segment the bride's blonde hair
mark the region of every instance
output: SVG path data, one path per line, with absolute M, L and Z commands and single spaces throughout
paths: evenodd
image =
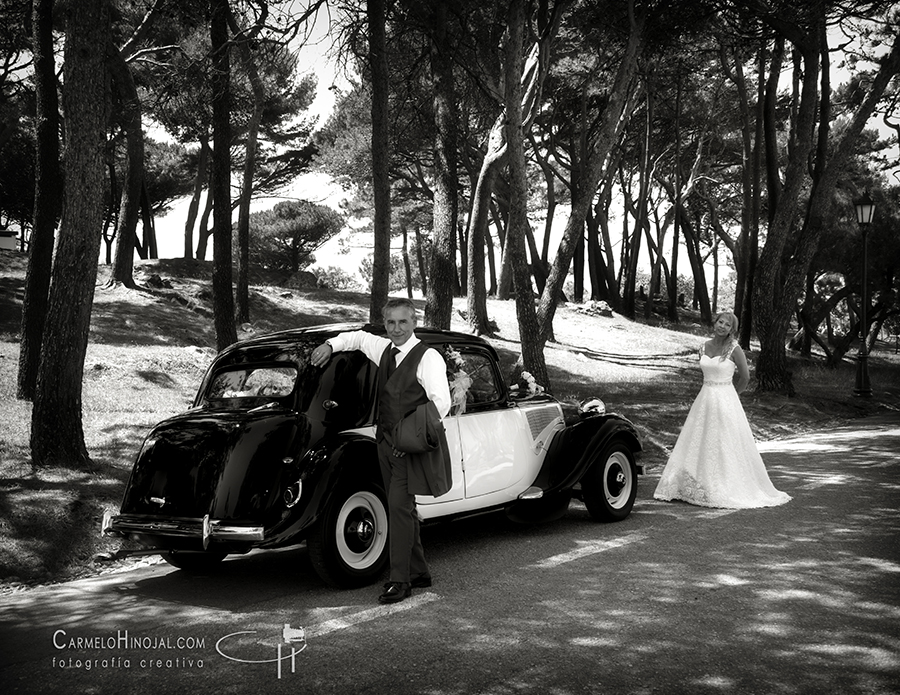
M 728 317 L 731 324 L 729 335 L 730 338 L 737 340 L 739 331 L 739 321 L 737 317 L 733 312 L 719 312 L 715 317 L 714 324 L 722 317 Z

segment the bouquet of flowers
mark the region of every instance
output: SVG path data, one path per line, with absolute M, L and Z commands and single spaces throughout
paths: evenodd
M 466 409 L 467 393 L 472 384 L 471 376 L 466 371 L 466 364 L 459 352 L 448 346 L 445 351 L 445 357 L 448 367 L 448 382 L 450 390 L 452 404 L 451 411 L 458 415 L 464 413 Z
M 532 396 L 539 394 L 544 393 L 544 387 L 537 383 L 535 378 L 530 372 L 522 371 L 520 377 L 519 382 L 511 386 L 511 391 L 516 395 L 523 391 L 527 393 L 523 395 Z

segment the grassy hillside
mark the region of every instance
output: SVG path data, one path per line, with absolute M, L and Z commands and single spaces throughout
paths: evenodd
M 0 591 L 116 569 L 93 558 L 118 547 L 118 541 L 99 539 L 98 526 L 104 509 L 117 510 L 133 459 L 147 430 L 156 422 L 186 408 L 214 351 L 208 263 L 170 259 L 138 263 L 135 276 L 142 290 L 105 286 L 107 274 L 102 267 L 95 298 L 83 388 L 84 427 L 87 446 L 96 468 L 89 472 L 31 469 L 29 453 L 30 404 L 15 400 L 19 329 L 26 260 L 21 254 L 0 250 L 0 408 L 4 418 L 0 440 Z M 701 382 L 694 354 L 708 332 L 690 313 L 676 326 L 656 318 L 649 322 L 594 315 L 581 306 L 561 306 L 554 325 L 555 339 L 545 350 L 554 394 L 568 404 L 599 395 L 611 409 L 630 418 L 641 432 L 646 451 L 643 461 L 649 468 L 662 466 Z M 808 361 L 792 358 L 796 398 L 751 392 L 741 396 L 758 440 L 768 440 L 870 414 L 882 408 L 900 408 L 900 357 L 881 344 L 870 358 L 870 373 L 876 396 L 869 401 L 852 397 L 855 365 L 849 361 L 836 370 L 825 369 L 818 358 Z M 366 320 L 369 297 L 360 293 L 293 289 L 272 284 L 278 279 L 257 277 L 251 291 L 251 324 L 241 327 L 240 336 L 297 326 Z M 500 329 L 492 341 L 507 368 L 512 366 L 519 352 L 514 302 L 490 301 L 489 314 Z M 464 300 L 457 300 L 452 329 L 464 330 Z

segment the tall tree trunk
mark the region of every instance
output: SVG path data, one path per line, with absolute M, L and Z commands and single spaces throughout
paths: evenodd
M 797 315 L 798 324 L 801 328 L 801 338 L 795 349 L 799 349 L 800 354 L 806 357 L 810 357 L 811 353 L 813 330 L 810 330 L 815 298 L 815 273 L 809 272 L 807 275 L 806 284 L 802 303 L 798 310 Z
M 112 79 L 122 104 L 123 129 L 126 145 L 126 173 L 121 195 L 120 209 L 116 233 L 117 243 L 110 283 L 121 283 L 127 287 L 136 287 L 133 277 L 133 266 L 144 174 L 144 145 L 142 128 L 141 105 L 131 72 L 120 50 L 110 41 L 107 51 Z
M 237 309 L 237 319 L 239 323 L 250 322 L 249 295 L 249 274 L 250 260 L 249 249 L 250 227 L 250 204 L 252 197 L 253 177 L 255 166 L 259 123 L 262 115 L 262 105 L 254 96 L 254 104 L 248 127 L 243 175 L 239 209 L 237 234 L 238 248 Z
M 429 291 L 429 286 L 427 278 L 427 269 L 425 263 L 423 249 L 423 240 L 419 226 L 417 224 L 415 228 L 416 252 L 416 260 L 419 272 L 422 292 L 427 298 Z M 427 312 L 426 310 L 425 325 L 432 325 L 429 321 Z M 451 274 L 451 289 L 452 287 L 452 272 Z M 452 303 L 452 294 L 451 301 Z
M 487 151 L 476 191 L 473 197 L 473 211 L 470 216 L 469 243 L 469 323 L 477 333 L 487 324 L 484 279 L 483 249 L 487 219 L 487 208 L 497 174 L 496 170 L 507 151 L 511 105 L 506 103 L 505 107 L 495 120 L 488 138 Z M 517 88 L 521 101 L 514 106 L 523 121 L 515 126 L 524 137 L 526 121 L 529 129 L 539 107 L 542 86 L 549 69 L 549 58 L 550 48 L 557 32 L 562 11 L 568 3 L 559 2 L 551 8 L 546 4 L 541 4 L 538 13 L 539 37 L 530 50 L 526 61 L 521 55 L 516 60 L 522 71 L 516 79 L 519 84 Z M 511 266 L 513 256 L 509 254 L 508 238 L 503 244 L 503 252 L 498 290 L 498 299 L 508 299 L 508 270 Z M 510 79 L 510 73 L 507 65 L 504 69 L 506 79 Z M 510 5 L 511 16 L 520 10 Z M 509 92 L 507 84 L 504 99 L 508 99 Z M 523 27 L 525 23 L 525 11 L 522 7 Z M 516 49 L 522 53 L 524 46 L 520 45 Z M 478 267 L 477 276 L 471 270 Z M 473 251 L 478 257 L 473 261 Z
M 535 157 L 544 177 L 546 192 L 546 214 L 540 259 L 544 268 L 549 268 L 549 246 L 553 223 L 557 206 L 557 200 L 555 192 L 556 176 L 549 162 L 549 158 L 542 152 L 542 148 L 531 133 L 529 133 L 529 141 Z
M 109 183 L 109 195 L 106 214 L 104 218 L 103 232 L 102 233 L 105 246 L 105 265 L 110 266 L 112 263 L 112 255 L 113 243 L 116 237 L 116 228 L 118 224 L 118 208 L 115 203 L 119 198 L 116 171 L 114 162 L 111 157 L 107 162 L 107 167 Z
M 573 276 L 574 284 L 572 301 L 579 303 L 583 303 L 584 299 L 584 275 L 585 253 L 585 238 L 583 234 L 579 239 L 573 257 Z
M 634 212 L 634 222 L 633 247 L 629 253 L 629 262 L 626 272 L 626 278 L 624 296 L 624 304 L 625 312 L 629 317 L 633 317 L 636 311 L 635 302 L 635 287 L 637 283 L 637 279 L 642 233 L 648 223 L 648 204 L 650 180 L 652 176 L 650 154 L 650 141 L 652 130 L 652 102 L 648 95 L 643 134 L 641 145 L 638 174 L 639 180 L 638 197 Z M 652 275 L 647 289 L 648 295 L 647 304 L 652 303 L 653 292 Z M 652 249 L 648 253 L 652 256 Z
M 495 120 L 488 138 L 488 144 L 472 200 L 472 207 L 469 218 L 467 257 L 467 318 L 470 330 L 477 335 L 487 335 L 491 332 L 487 313 L 484 256 L 485 240 L 490 212 L 490 200 L 497 174 L 497 170 L 506 153 L 505 133 L 503 126 L 503 117 L 509 111 L 505 111 Z
M 633 19 L 630 28 L 628 41 L 611 90 L 597 137 L 588 149 L 588 156 L 581 167 L 582 172 L 577 176 L 577 184 L 573 187 L 570 214 L 543 292 L 538 307 L 538 318 L 543 338 L 550 335 L 558 298 L 562 290 L 574 252 L 575 244 L 583 229 L 588 210 L 594 199 L 598 185 L 604 173 L 604 166 L 614 146 L 619 140 L 630 118 L 635 92 L 634 80 L 638 59 L 642 52 L 645 18 L 641 15 L 633 15 L 634 1 L 629 0 L 629 9 Z
M 784 343 L 789 322 L 794 310 L 794 301 L 785 293 L 783 260 L 785 249 L 796 233 L 797 200 L 806 181 L 806 172 L 811 152 L 818 98 L 818 50 L 807 45 L 802 52 L 804 74 L 797 115 L 792 130 L 792 150 L 784 175 L 784 185 L 770 177 L 770 201 L 773 188 L 779 191 L 773 217 L 769 226 L 766 243 L 761 254 L 754 290 L 753 307 L 761 349 L 757 362 L 757 375 L 758 389 L 766 391 L 783 391 L 791 395 L 794 391 L 788 372 Z M 767 140 L 776 134 L 766 131 Z
M 762 45 L 759 50 L 757 74 L 758 78 L 757 97 L 754 142 L 752 160 L 752 190 L 749 239 L 747 253 L 747 273 L 742 304 L 739 308 L 740 312 L 740 344 L 745 350 L 749 349 L 753 330 L 754 319 L 752 308 L 752 300 L 759 255 L 759 236 L 761 205 L 761 182 L 763 162 L 765 93 L 765 51 Z
M 606 273 L 605 264 L 599 240 L 599 222 L 590 210 L 586 218 L 587 236 L 586 244 L 587 252 L 588 274 L 591 285 L 590 300 L 595 301 L 606 301 L 609 293 L 606 283 Z
M 676 90 L 675 117 L 675 165 L 674 172 L 675 202 L 673 225 L 673 234 L 671 264 L 671 272 L 668 287 L 668 293 L 667 316 L 669 321 L 678 322 L 679 318 L 678 309 L 678 267 L 679 245 L 680 202 L 682 198 L 682 187 L 681 162 L 682 150 L 681 111 L 682 105 L 681 101 L 682 89 L 680 74 Z M 660 257 L 663 251 L 660 247 Z
M 424 316 L 425 324 L 448 330 L 451 324 L 456 250 L 456 231 L 458 219 L 457 174 L 457 131 L 456 102 L 451 55 L 451 47 L 447 31 L 447 4 L 439 1 L 433 4 L 431 35 L 431 66 L 435 131 L 434 150 L 433 239 L 430 261 L 430 283 L 426 284 L 425 275 L 422 271 L 422 288 L 426 298 Z M 417 245 L 417 251 L 421 255 L 421 245 Z
M 498 280 L 496 267 L 495 248 L 490 232 L 490 228 L 485 228 L 485 252 L 487 256 L 489 273 L 489 285 L 487 290 L 488 296 L 497 296 L 498 288 Z
M 542 291 L 546 283 L 547 270 L 543 264 L 540 252 L 537 247 L 533 230 L 529 221 L 525 229 L 527 245 L 531 262 L 530 267 L 539 295 Z
M 214 202 L 213 197 L 212 177 L 210 177 L 205 205 L 198 224 L 198 239 L 196 255 L 197 260 L 206 261 L 206 252 L 208 241 L 212 234 L 212 229 L 209 225 L 209 221 L 212 211 Z
M 237 315 L 238 322 L 242 324 L 250 321 L 249 298 L 249 235 L 250 205 L 252 200 L 253 186 L 253 178 L 256 166 L 258 135 L 262 114 L 265 90 L 248 43 L 257 32 L 252 28 L 244 34 L 229 9 L 228 21 L 232 34 L 241 38 L 235 42 L 250 82 L 253 100 L 251 112 L 247 127 L 244 165 L 240 197 L 237 234 L 238 246 Z M 259 22 L 265 22 L 267 4 L 263 3 L 259 6 L 264 10 Z
M 141 204 L 140 208 L 143 236 L 147 257 L 150 259 L 158 259 L 158 249 L 155 224 L 149 194 L 145 180 L 142 184 L 141 191 Z
M 509 252 L 509 247 L 508 243 L 504 242 L 501 249 L 501 253 L 500 270 L 498 278 L 498 282 L 497 299 L 504 301 L 509 300 L 513 293 L 512 284 L 511 255 Z
M 702 322 L 712 324 L 712 313 L 702 255 L 699 246 L 698 235 L 695 233 L 684 208 L 680 215 L 683 234 L 694 281 L 695 295 L 695 302 L 699 305 Z
M 52 19 L 53 0 L 34 0 L 32 14 L 36 119 L 35 197 L 33 211 L 33 222 L 26 274 L 17 383 L 17 398 L 31 400 L 35 393 L 42 338 L 48 307 L 55 227 L 62 209 L 62 181 L 59 152 L 59 110 L 53 48 Z
M 412 270 L 409 255 L 408 230 L 407 224 L 403 223 L 401 230 L 402 238 L 401 257 L 403 265 L 406 288 L 407 288 L 407 298 L 413 299 L 413 285 Z
M 369 321 L 374 324 L 382 323 L 382 308 L 387 300 L 389 287 L 391 226 L 391 197 L 389 172 L 390 164 L 390 134 L 388 98 L 389 94 L 389 74 L 385 30 L 386 17 L 385 0 L 369 0 L 366 5 L 369 34 L 369 57 L 372 80 L 372 104 L 371 108 L 372 128 L 371 146 L 372 154 L 373 192 L 375 212 L 373 222 L 374 231 L 372 285 L 369 313 Z
M 524 369 L 532 374 L 538 383 L 551 390 L 536 313 L 530 273 L 525 255 L 525 231 L 528 224 L 527 211 L 527 182 L 522 115 L 522 101 L 523 91 L 521 81 L 523 62 L 522 50 L 525 26 L 525 0 L 512 0 L 509 7 L 507 41 L 504 53 L 505 59 L 505 96 L 507 119 L 506 128 L 510 183 L 510 220 L 506 238 L 506 242 L 512 256 L 512 267 L 516 290 L 516 310 L 522 351 L 521 359 Z
M 185 223 L 183 258 L 188 259 L 194 258 L 193 237 L 193 232 L 197 219 L 199 208 L 200 199 L 205 186 L 208 181 L 207 165 L 209 158 L 210 150 L 208 142 L 208 136 L 205 131 L 200 137 L 200 149 L 198 157 L 197 173 Z
M 210 34 L 213 59 L 213 72 L 211 80 L 213 99 L 213 152 L 211 193 L 213 197 L 213 221 L 214 233 L 212 282 L 214 319 L 217 347 L 220 351 L 237 340 L 232 279 L 232 233 L 230 185 L 231 166 L 230 155 L 231 136 L 230 127 L 230 61 L 227 22 L 229 11 L 228 0 L 210 0 Z
M 780 311 L 769 312 L 757 322 L 761 348 L 756 375 L 763 390 L 794 391 L 787 369 L 784 338 L 790 324 L 791 312 L 786 313 L 784 307 L 794 307 L 802 291 L 807 270 L 818 247 L 819 238 L 832 219 L 837 182 L 854 152 L 858 139 L 881 97 L 894 77 L 900 73 L 900 34 L 897 34 L 889 53 L 881 59 L 878 71 L 868 84 L 867 91 L 835 142 L 828 143 L 827 129 L 819 128 L 811 191 L 804 220 L 794 238 L 786 238 L 790 227 L 782 228 L 773 224 L 774 236 L 771 229 L 760 257 L 759 288 L 754 297 L 754 311 L 757 316 L 765 303 L 763 298 L 769 292 L 780 301 Z M 813 146 L 813 123 L 807 120 L 818 112 L 827 112 L 827 104 L 816 100 L 813 95 L 811 108 L 813 115 L 805 112 L 805 103 L 801 101 L 798 118 L 798 133 L 805 133 L 808 143 L 803 143 L 799 137 L 795 152 L 798 168 L 796 175 L 802 177 L 808 169 L 799 163 L 806 164 Z M 815 58 L 810 51 L 817 48 L 823 67 L 822 91 L 826 102 L 831 91 L 828 82 L 828 52 L 824 21 L 819 25 L 816 44 L 804 54 L 804 65 Z M 815 74 L 809 86 L 808 65 L 804 77 L 804 100 L 808 90 L 815 90 Z M 784 270 L 776 276 L 770 265 L 776 260 Z M 780 244 L 781 254 L 774 255 L 779 246 L 779 235 L 784 237 Z M 784 197 L 789 198 L 787 182 Z M 776 224 L 782 220 L 776 213 Z M 791 174 L 791 161 L 786 176 Z M 826 150 L 832 154 L 826 160 Z M 798 196 L 794 190 L 789 195 Z
M 597 202 L 596 213 L 596 218 L 599 224 L 599 230 L 602 241 L 602 250 L 606 257 L 603 266 L 606 276 L 605 283 L 609 292 L 608 297 L 604 297 L 613 310 L 620 311 L 622 303 L 616 272 L 616 266 L 609 228 L 608 214 L 611 203 L 611 182 L 614 176 L 615 168 L 611 167 L 607 174 L 607 182 L 603 187 Z
M 53 269 L 48 312 L 32 415 L 31 448 L 33 466 L 90 467 L 90 459 L 85 445 L 82 424 L 82 382 L 100 245 L 103 210 L 106 149 L 106 130 L 109 112 L 109 80 L 106 51 L 110 36 L 109 6 L 106 0 L 84 0 L 65 5 L 66 37 L 64 53 L 64 76 L 63 99 L 67 128 L 64 193 L 66 202 Z

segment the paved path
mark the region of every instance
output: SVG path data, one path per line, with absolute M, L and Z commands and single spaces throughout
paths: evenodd
M 759 446 L 776 485 L 794 496 L 790 504 L 767 510 L 715 510 L 652 500 L 657 474 L 642 478 L 638 502 L 630 518 L 618 524 L 595 524 L 578 504 L 559 522 L 522 528 L 494 515 L 425 528 L 423 534 L 436 585 L 391 608 L 375 604 L 377 586 L 343 593 L 322 586 L 310 569 L 304 548 L 227 560 L 215 575 L 195 578 L 162 565 L 0 597 L 0 690 L 4 693 L 343 693 L 457 695 L 480 693 L 492 695 L 658 694 L 833 693 L 889 695 L 900 691 L 900 413 L 846 427 Z

